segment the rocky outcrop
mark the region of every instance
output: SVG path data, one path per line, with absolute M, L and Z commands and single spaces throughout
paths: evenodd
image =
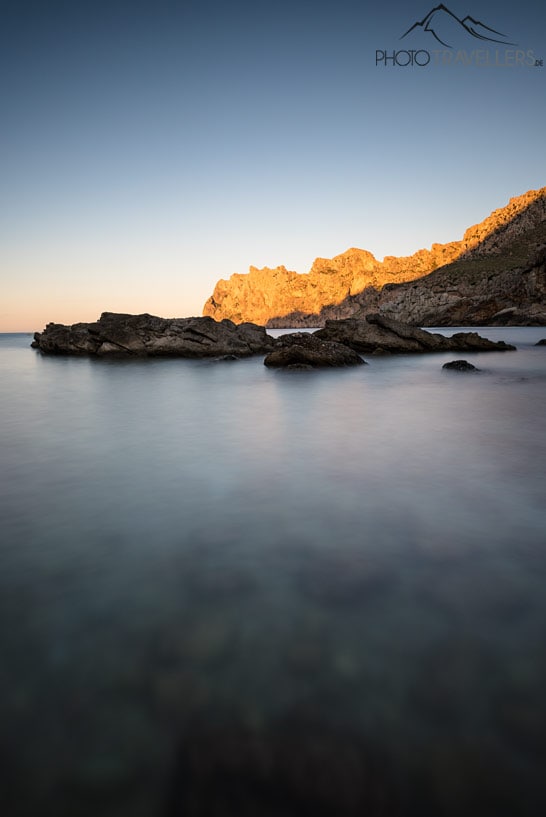
M 105 312 L 96 323 L 80 323 L 69 326 L 50 323 L 42 333 L 35 333 L 32 346 L 45 354 L 136 357 L 169 356 L 192 358 L 213 357 L 224 361 L 255 354 L 266 354 L 264 365 L 272 367 L 329 367 L 363 365 L 360 353 L 377 354 L 417 353 L 443 351 L 504 351 L 516 348 L 503 342 L 493 342 L 473 332 L 455 334 L 449 338 L 389 318 L 381 314 L 372 314 L 363 319 L 347 319 L 327 322 L 325 328 L 313 333 L 290 333 L 275 339 L 268 335 L 264 328 L 251 323 L 235 324 L 227 319 L 218 322 L 209 317 L 165 319 L 147 314 L 134 315 Z
M 360 365 L 366 363 L 354 350 L 343 344 L 337 342 L 322 340 L 314 334 L 304 333 L 293 333 L 277 338 L 277 348 L 265 357 L 264 364 L 269 367 L 304 368 L 341 367 Z
M 250 320 L 272 327 L 309 327 L 324 326 L 326 320 L 363 316 L 371 312 L 381 311 L 415 325 L 546 324 L 546 286 L 544 264 L 544 251 L 546 247 L 546 187 L 512 199 L 506 206 L 495 211 L 481 223 L 469 228 L 461 240 L 445 244 L 433 244 L 430 250 L 423 249 L 408 257 L 385 257 L 381 263 L 365 250 L 353 248 L 331 259 L 317 258 L 308 274 L 298 274 L 283 267 L 258 269 L 251 267 L 248 275 L 234 274 L 228 281 L 220 280 L 204 308 L 204 315 L 237 321 Z
M 451 370 L 459 372 L 479 372 L 480 370 L 472 364 L 465 360 L 456 360 L 444 364 L 442 367 L 444 369 Z
M 546 252 L 540 248 L 532 255 L 533 235 L 526 234 L 516 247 L 526 240 L 528 259 L 526 266 L 514 266 L 518 261 L 518 255 L 472 257 L 446 266 L 421 279 L 395 287 L 384 287 L 382 291 L 362 295 L 355 314 L 364 314 L 371 309 L 415 325 L 437 326 L 462 325 L 476 326 L 485 325 L 546 325 Z M 539 239 L 546 241 L 546 223 Z
M 377 275 L 382 265 L 367 251 L 354 248 L 332 259 L 316 259 L 308 275 L 301 275 L 282 266 L 272 269 L 251 267 L 247 275 L 233 274 L 228 281 L 221 279 L 216 285 L 214 292 L 205 305 L 202 313 L 218 319 L 228 317 L 234 321 L 249 320 L 264 324 L 276 316 L 287 316 L 291 314 L 316 314 L 327 304 L 337 303 L 355 294 L 372 282 L 380 286 L 380 280 Z M 402 275 L 389 276 L 389 281 L 408 280 Z M 288 321 L 284 326 L 295 325 Z
M 374 314 L 362 319 L 347 319 L 336 321 L 327 321 L 326 326 L 313 335 L 323 340 L 341 343 L 360 353 L 377 354 L 423 353 L 452 351 L 456 352 L 471 351 L 508 351 L 516 348 L 502 341 L 496 342 L 487 339 L 474 332 L 464 333 L 456 333 L 449 338 L 437 333 L 433 333 L 402 323 L 379 314 Z
M 42 333 L 35 333 L 32 346 L 45 354 L 110 356 L 172 356 L 194 358 L 225 356 L 241 357 L 267 352 L 273 348 L 274 342 L 264 328 L 251 323 L 236 324 L 228 320 L 216 321 L 209 317 L 200 317 L 165 319 L 147 314 L 135 315 L 104 312 L 96 323 L 78 323 L 71 326 L 49 323 Z

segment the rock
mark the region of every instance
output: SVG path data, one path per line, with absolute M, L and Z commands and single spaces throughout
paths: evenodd
M 319 312 L 325 304 L 335 303 L 363 288 L 371 282 L 377 282 L 376 273 L 382 266 L 369 251 L 352 248 L 332 259 L 316 259 L 309 273 L 303 276 L 282 266 L 260 269 L 251 266 L 248 274 L 233 274 L 229 280 L 219 279 L 212 295 L 205 304 L 203 314 L 220 319 L 228 316 L 235 321 L 246 319 L 265 324 L 270 319 L 280 316 L 288 316 L 292 313 L 299 315 L 312 315 Z M 296 317 L 291 317 L 281 326 L 297 326 Z M 317 326 L 321 324 L 311 322 L 303 325 Z
M 503 341 L 492 341 L 483 337 L 475 332 L 460 332 L 454 334 L 449 338 L 443 339 L 448 342 L 444 348 L 449 348 L 449 351 L 515 351 L 516 347 Z
M 465 360 L 456 360 L 444 364 L 441 368 L 446 369 L 460 371 L 481 371 Z
M 171 724 L 181 724 L 206 708 L 210 701 L 211 691 L 209 684 L 201 675 L 191 670 L 182 668 L 160 670 L 153 675 L 151 689 L 153 705 L 159 716 Z
M 366 362 L 352 349 L 340 343 L 322 340 L 314 334 L 304 333 L 295 333 L 282 336 L 277 340 L 277 348 L 265 357 L 264 364 L 269 367 L 284 367 L 292 369 L 296 368 L 339 367 L 361 365 Z
M 536 695 L 530 699 L 519 689 L 512 689 L 509 685 L 507 690 L 502 690 L 497 703 L 497 719 L 501 730 L 512 745 L 516 745 L 519 749 L 535 757 L 546 757 L 546 737 L 541 719 L 537 714 L 537 710 L 541 705 L 540 697 Z
M 540 340 L 535 344 L 535 346 L 539 346 L 546 345 L 546 338 L 544 338 Z
M 32 346 L 45 354 L 116 356 L 172 356 L 189 358 L 220 357 L 231 360 L 236 358 L 270 351 L 274 346 L 274 340 L 266 333 L 264 328 L 251 323 L 243 323 L 238 326 L 229 320 L 216 321 L 209 317 L 201 317 L 165 319 L 147 314 L 135 315 L 104 312 L 96 323 L 80 323 L 69 326 L 51 323 L 46 326 L 44 332 L 35 334 Z
M 360 352 L 374 354 L 380 352 L 396 353 L 430 351 L 437 349 L 442 343 L 440 336 L 431 334 L 419 329 L 387 320 L 383 321 L 378 315 L 369 315 L 364 320 L 352 319 L 347 319 L 336 321 L 327 321 L 324 328 L 315 333 L 319 338 L 343 343 Z
M 188 592 L 195 594 L 200 599 L 208 599 L 215 602 L 222 600 L 240 600 L 242 596 L 252 593 L 255 589 L 255 581 L 249 572 L 241 568 L 237 568 L 233 565 L 213 566 L 205 560 L 209 557 L 205 556 L 194 568 L 188 567 L 186 575 L 189 580 Z
M 386 593 L 396 580 L 388 566 L 373 558 L 366 558 L 358 552 L 314 554 L 313 559 L 301 569 L 298 578 L 298 588 L 304 596 L 323 607 L 348 607 L 366 605 L 379 596 Z
M 302 363 L 293 363 L 295 364 L 290 364 L 284 368 L 291 371 L 309 371 L 315 368 L 313 365 Z
M 410 706 L 418 712 L 420 717 L 425 723 L 454 724 L 461 721 L 470 704 L 463 693 L 479 688 L 479 680 L 498 670 L 494 653 L 491 649 L 480 648 L 480 640 L 469 635 L 460 635 L 429 644 L 420 656 L 419 670 L 416 674 L 413 687 L 408 690 L 411 702 Z M 434 683 L 430 683 L 430 678 L 434 678 Z
M 273 269 L 251 267 L 248 274 L 233 274 L 229 280 L 219 280 L 202 314 L 239 321 L 246 319 L 271 327 L 324 327 L 325 321 L 364 316 L 379 310 L 412 325 L 546 325 L 546 187 L 511 199 L 507 205 L 496 210 L 480 223 L 469 228 L 460 241 L 434 245 L 406 257 L 385 257 L 381 263 L 367 250 L 352 248 L 331 259 L 317 258 L 307 274 L 299 274 L 280 266 Z
M 546 231 L 546 222 L 541 229 L 525 235 L 501 256 L 466 256 L 433 272 L 419 280 L 393 287 L 385 287 L 371 299 L 365 292 L 359 298 L 361 312 L 380 311 L 411 324 L 425 326 L 469 326 L 504 325 L 532 326 L 546 325 L 546 268 L 540 252 L 535 252 L 537 237 Z
M 233 657 L 236 640 L 234 631 L 225 615 L 210 615 L 195 622 L 179 635 L 177 647 L 184 666 L 192 666 L 196 664 L 217 665 L 227 662 Z
M 380 746 L 367 744 L 355 735 L 355 731 L 313 722 L 299 721 L 293 716 L 278 720 L 272 725 L 266 723 L 259 729 L 236 723 L 210 725 L 199 718 L 193 728 L 186 728 L 181 736 L 172 769 L 165 817 L 178 817 L 182 815 L 257 817 L 323 817 L 328 814 L 343 817 L 401 817 L 403 812 L 395 773 Z
M 330 655 L 330 645 L 327 638 L 324 634 L 312 634 L 298 633 L 288 644 L 284 656 L 284 661 L 289 672 L 299 676 L 308 676 L 316 678 L 318 673 L 323 672 L 329 661 Z
M 372 314 L 361 320 L 352 318 L 336 321 L 327 321 L 324 328 L 315 332 L 314 336 L 326 341 L 341 343 L 359 352 L 373 354 L 396 353 L 416 353 L 454 351 L 503 351 L 516 349 L 502 341 L 494 342 L 482 337 L 475 332 L 463 333 L 456 333 L 449 338 L 437 333 L 431 333 L 386 317 L 379 314 Z

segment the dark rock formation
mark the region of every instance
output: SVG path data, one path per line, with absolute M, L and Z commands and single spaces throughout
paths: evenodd
M 538 228 L 522 236 L 503 252 L 496 255 L 479 255 L 475 252 L 441 268 L 418 280 L 396 286 L 385 286 L 381 291 L 359 296 L 359 311 L 378 311 L 412 324 L 421 326 L 546 325 L 546 252 L 536 246 L 546 241 L 546 221 Z
M 355 351 L 342 343 L 319 339 L 316 334 L 302 333 L 293 333 L 284 335 L 277 339 L 277 348 L 265 357 L 264 364 L 269 367 L 284 367 L 295 369 L 326 367 L 339 367 L 361 365 L 365 362 Z
M 80 323 L 69 326 L 50 323 L 42 333 L 35 333 L 32 346 L 46 354 L 114 356 L 172 356 L 194 358 L 232 356 L 246 356 L 267 352 L 273 348 L 274 341 L 263 328 L 251 323 L 235 324 L 229 320 L 216 321 L 209 317 L 200 317 L 165 319 L 147 314 L 135 315 L 104 312 L 96 323 Z
M 475 332 L 463 333 L 456 333 L 449 338 L 437 333 L 433 333 L 375 314 L 361 320 L 353 319 L 326 322 L 326 326 L 313 335 L 325 341 L 332 341 L 343 344 L 361 353 L 373 354 L 396 353 L 416 353 L 454 351 L 503 351 L 516 349 L 502 341 L 494 342 L 482 337 Z
M 479 369 L 465 360 L 456 360 L 444 364 L 441 368 L 445 369 L 459 371 L 463 372 L 474 371 L 480 371 Z

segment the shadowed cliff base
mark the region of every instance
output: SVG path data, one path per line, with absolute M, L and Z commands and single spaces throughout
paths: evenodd
M 469 228 L 461 241 L 432 245 L 431 250 L 420 250 L 411 256 L 398 258 L 388 256 L 380 263 L 369 251 L 353 248 L 332 259 L 316 259 L 309 273 L 300 274 L 281 268 L 259 270 L 252 267 L 247 275 L 235 274 L 228 281 L 220 280 L 203 310 L 206 315 L 235 321 L 252 320 L 271 328 L 322 327 L 326 321 L 353 317 L 361 318 L 370 313 L 378 312 L 414 325 L 546 325 L 546 187 L 511 199 L 508 205 L 495 211 L 481 223 Z

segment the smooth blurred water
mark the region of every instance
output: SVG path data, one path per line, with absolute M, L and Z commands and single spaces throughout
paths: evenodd
M 41 356 L 29 348 L 29 335 L 0 335 L 1 571 L 0 755 L 6 814 L 150 817 L 161 814 L 175 747 L 198 728 L 226 724 L 266 735 L 273 724 L 298 719 L 355 734 L 388 760 L 392 785 L 402 793 L 401 814 L 538 816 L 546 813 L 544 766 L 546 759 L 546 347 L 533 346 L 546 329 L 510 328 L 479 330 L 484 336 L 516 343 L 518 352 L 464 355 L 483 371 L 466 375 L 441 369 L 454 354 L 367 358 L 370 365 L 346 370 L 287 372 L 266 369 L 260 356 L 239 361 L 99 360 Z

